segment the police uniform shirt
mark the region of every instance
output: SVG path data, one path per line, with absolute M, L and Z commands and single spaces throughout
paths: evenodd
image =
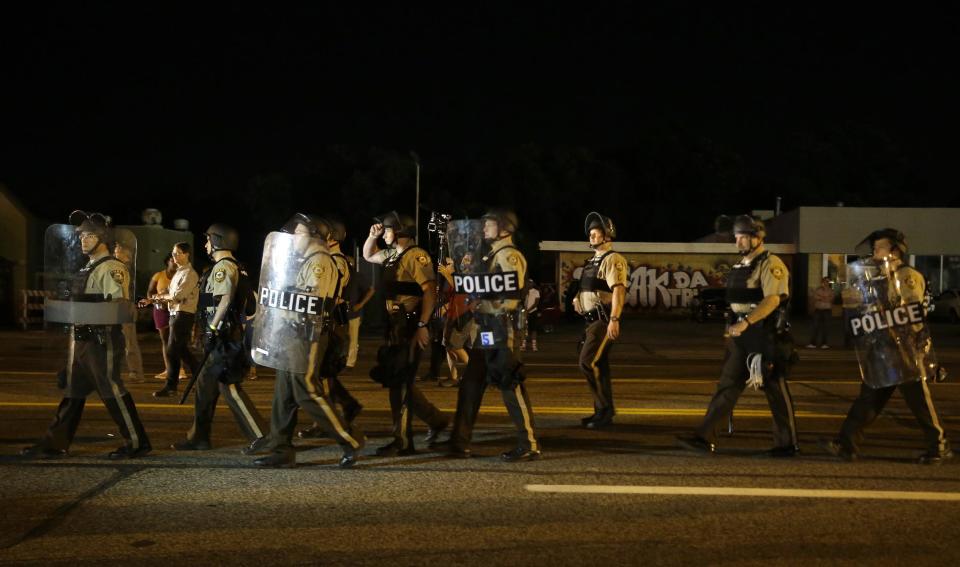
M 239 271 L 235 262 L 227 259 L 222 259 L 214 265 L 207 280 L 204 292 L 214 295 L 213 296 L 216 303 L 221 296 L 232 296 L 239 280 Z M 206 308 L 211 315 L 216 312 L 217 305 Z
M 486 257 L 487 268 L 492 272 L 516 272 L 518 281 L 521 289 L 525 286 L 527 267 L 526 259 L 518 249 L 514 248 L 511 240 L 502 239 L 495 242 Z M 478 313 L 500 313 L 506 311 L 516 311 L 519 306 L 519 299 L 508 299 L 506 300 L 481 300 L 478 306 Z M 511 247 L 506 250 L 500 251 L 507 247 Z
M 336 292 L 336 287 L 338 275 L 335 259 L 325 253 L 320 252 L 310 256 L 303 262 L 296 279 L 296 288 L 302 293 L 323 297 L 333 297 Z
M 783 261 L 776 255 L 768 254 L 757 269 L 751 274 L 746 283 L 747 289 L 761 288 L 764 297 L 779 295 L 783 301 L 789 294 L 789 273 Z M 756 306 L 752 304 L 731 303 L 731 310 L 738 314 L 747 314 Z M 742 260 L 735 267 L 746 265 L 748 264 Z
M 110 258 L 96 266 L 87 278 L 85 293 L 90 294 L 102 294 L 104 298 L 121 299 L 130 299 L 130 278 L 128 269 L 124 263 L 114 258 Z
M 431 258 L 426 251 L 418 247 L 409 251 L 400 258 L 400 263 L 397 269 L 397 282 L 414 282 L 419 285 L 436 280 Z M 421 296 L 397 295 L 395 300 L 387 299 L 386 302 L 388 310 L 392 310 L 394 305 L 402 305 L 407 313 L 420 310 Z M 394 248 L 379 251 L 375 256 L 382 263 L 386 263 L 401 254 Z
M 627 286 L 628 274 L 628 265 L 624 257 L 616 252 L 611 252 L 602 260 L 598 270 L 597 277 L 605 281 L 612 291 L 617 285 Z M 610 307 L 612 303 L 612 292 L 602 291 L 580 291 L 578 295 L 581 308 L 584 313 L 592 311 L 600 304 Z M 607 251 L 597 251 L 594 258 L 603 256 Z
M 898 295 L 902 304 L 906 304 L 925 301 L 925 281 L 922 275 L 918 271 L 911 267 L 906 265 L 901 265 L 896 271 L 896 282 L 891 282 L 889 293 L 891 300 L 894 300 Z
M 331 250 L 332 259 L 335 263 L 340 279 L 338 298 L 342 298 L 345 290 L 351 278 L 351 271 L 350 266 L 345 256 L 343 256 L 338 247 L 336 250 Z

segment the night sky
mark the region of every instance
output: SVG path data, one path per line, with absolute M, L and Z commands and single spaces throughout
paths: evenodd
M 186 216 L 197 232 L 217 218 L 232 222 L 255 242 L 295 210 L 338 211 L 355 232 L 364 232 L 370 216 L 391 209 L 413 209 L 412 148 L 421 156 L 423 202 L 459 216 L 477 214 L 491 204 L 517 208 L 527 241 L 582 238 L 582 218 L 590 210 L 606 211 L 619 222 L 624 239 L 688 240 L 709 232 L 716 214 L 770 208 L 779 194 L 786 210 L 803 205 L 960 206 L 956 188 L 957 22 L 955 14 L 909 5 L 879 13 L 874 5 L 839 12 L 835 5 L 783 7 L 776 3 L 665 3 L 642 7 L 626 2 L 580 4 L 558 10 L 556 3 L 484 3 L 437 7 L 410 3 L 209 8 L 109 4 L 97 7 L 69 4 L 1 14 L 4 98 L 0 179 L 40 218 L 62 222 L 73 208 L 102 209 L 122 223 L 137 222 L 142 207 L 162 208 L 166 220 Z

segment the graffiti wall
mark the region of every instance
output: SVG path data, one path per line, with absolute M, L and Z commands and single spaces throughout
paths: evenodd
M 698 289 L 708 287 L 721 287 L 725 285 L 726 275 L 737 259 L 736 254 L 678 254 L 656 253 L 623 253 L 629 265 L 630 274 L 626 296 L 626 313 L 654 312 L 684 315 Z M 565 297 L 572 282 L 578 281 L 584 263 L 593 253 L 559 252 L 558 281 L 561 297 Z

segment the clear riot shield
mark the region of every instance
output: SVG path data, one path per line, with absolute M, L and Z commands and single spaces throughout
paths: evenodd
M 925 312 L 923 279 L 916 271 L 906 268 L 891 271 L 883 265 L 869 259 L 848 264 L 848 273 L 850 288 L 844 296 L 846 306 L 855 308 L 856 316 L 850 318 L 847 331 L 853 336 L 863 382 L 874 388 L 888 387 L 921 379 L 934 378 L 938 367 Z
M 49 226 L 45 234 L 43 286 L 47 294 L 44 304 L 44 318 L 45 322 L 84 325 L 111 325 L 134 322 L 136 313 L 135 302 L 135 273 L 137 249 L 137 239 L 131 231 L 124 229 L 108 229 L 104 241 L 110 254 L 126 266 L 126 275 L 108 263 L 101 268 L 102 262 L 90 262 L 90 258 L 84 254 L 75 225 L 57 224 Z M 122 294 L 111 294 L 110 298 L 105 297 L 105 292 L 87 293 L 87 279 L 99 269 L 108 269 L 113 280 L 125 287 Z
M 253 334 L 251 356 L 256 364 L 293 373 L 306 373 L 310 351 L 310 345 L 319 338 L 327 324 L 332 301 L 321 297 L 305 283 L 309 278 L 309 271 L 313 270 L 316 262 L 325 260 L 323 253 L 315 254 L 318 249 L 325 249 L 320 239 L 306 235 L 272 232 L 265 239 L 258 291 L 258 306 L 253 322 Z
M 492 261 L 487 257 L 491 251 L 483 236 L 483 220 L 454 220 L 447 223 L 447 237 L 453 268 L 454 292 L 465 297 L 473 312 L 473 319 L 476 326 L 476 338 L 472 344 L 472 348 L 509 348 L 513 321 L 518 313 L 500 307 L 503 300 L 520 298 L 520 291 L 523 284 L 517 272 L 501 271 L 491 268 Z

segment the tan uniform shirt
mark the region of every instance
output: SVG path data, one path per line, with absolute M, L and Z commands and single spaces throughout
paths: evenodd
M 335 259 L 329 254 L 325 252 L 318 252 L 310 256 L 305 260 L 298 273 L 295 286 L 300 293 L 322 297 L 335 297 L 338 274 Z
M 404 254 L 397 269 L 397 282 L 413 282 L 421 286 L 425 283 L 435 281 L 436 277 L 430 256 L 426 251 L 420 248 L 416 248 Z M 401 305 L 407 313 L 419 311 L 421 300 L 421 296 L 397 295 L 396 300 L 386 299 L 387 311 L 392 311 L 394 305 Z M 394 248 L 378 251 L 374 257 L 382 264 L 401 254 Z
M 114 258 L 110 258 L 97 266 L 90 274 L 86 282 L 85 293 L 90 294 L 102 294 L 104 298 L 116 300 L 124 299 L 130 300 L 130 277 L 128 269 L 124 263 Z
M 925 299 L 925 280 L 921 274 L 913 268 L 907 265 L 902 265 L 896 271 L 896 278 L 892 278 L 889 294 L 892 301 L 896 296 L 900 297 L 903 304 L 918 302 L 923 302 Z
M 219 297 L 226 295 L 232 298 L 239 280 L 239 271 L 237 266 L 233 261 L 226 259 L 220 259 L 211 269 L 210 277 L 208 277 L 204 291 L 213 295 L 216 303 Z M 208 315 L 212 316 L 216 312 L 217 304 L 207 308 Z
M 789 296 L 789 273 L 783 261 L 776 255 L 768 254 L 766 258 L 747 280 L 747 288 L 752 289 L 760 287 L 764 297 L 779 295 L 782 300 Z M 732 303 L 730 308 L 734 313 L 743 314 L 749 313 L 756 305 L 748 304 Z M 742 259 L 736 266 L 746 265 Z
M 629 266 L 624 257 L 618 253 L 614 252 L 606 256 L 602 261 L 598 269 L 598 278 L 603 279 L 612 290 L 618 285 L 627 286 L 629 274 Z M 612 302 L 612 292 L 600 291 L 580 291 L 575 299 L 579 304 L 580 313 L 586 313 L 595 309 L 601 304 L 610 306 Z M 602 256 L 609 251 L 597 251 L 594 258 Z
M 351 277 L 351 271 L 350 266 L 347 260 L 338 249 L 336 250 L 331 250 L 332 259 L 335 263 L 340 276 L 339 291 L 337 295 L 338 299 L 342 299 L 344 290 L 349 282 Z
M 523 289 L 526 280 L 527 262 L 523 254 L 516 247 L 501 251 L 504 247 L 513 246 L 512 238 L 505 238 L 495 242 L 483 261 L 490 267 L 491 271 L 498 269 L 503 272 L 516 272 L 520 288 Z M 478 313 L 492 314 L 518 310 L 520 299 L 494 300 L 485 299 L 479 302 L 477 309 Z

